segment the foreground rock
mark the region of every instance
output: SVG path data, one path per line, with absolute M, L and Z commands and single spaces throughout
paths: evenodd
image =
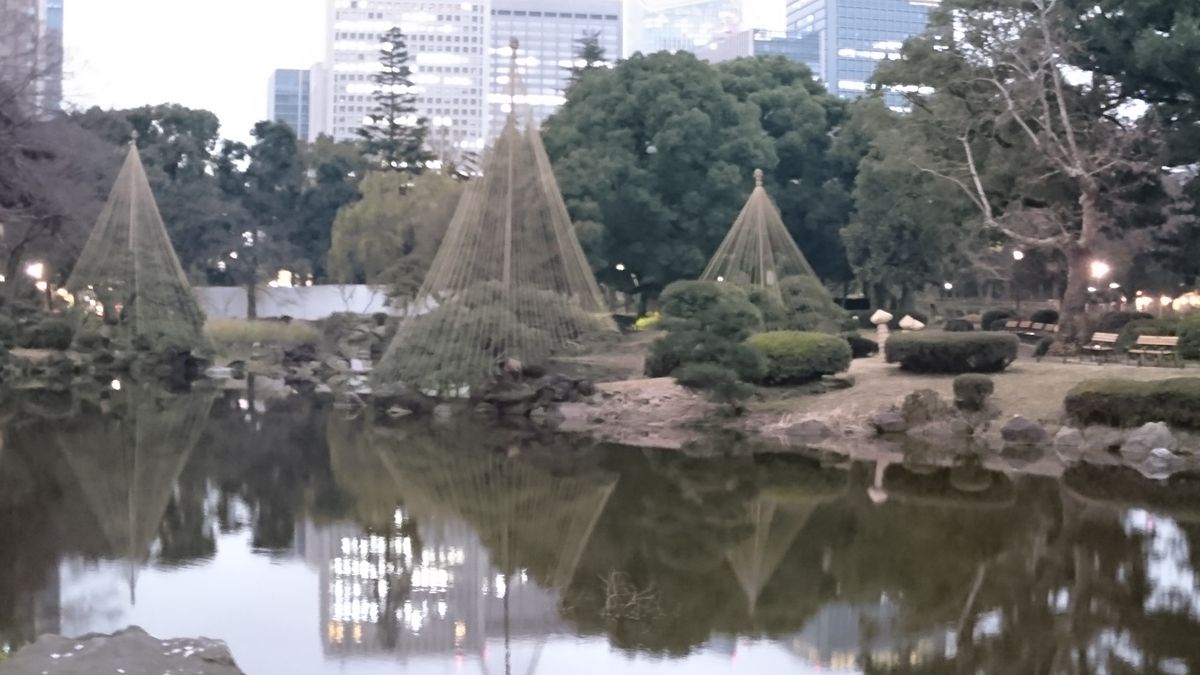
M 224 642 L 202 638 L 162 640 L 156 639 L 136 626 L 112 635 L 90 635 L 75 639 L 58 636 L 44 636 L 35 643 L 18 651 L 10 661 L 0 664 L 0 675 L 93 675 L 100 674 L 139 675 L 243 675 Z

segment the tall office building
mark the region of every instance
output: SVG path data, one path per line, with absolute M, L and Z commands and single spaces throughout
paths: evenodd
M 61 109 L 63 84 L 63 0 L 0 0 L 0 79 L 28 93 L 26 104 L 44 114 Z M 26 86 L 32 81 L 33 87 Z
M 684 51 L 699 52 L 709 45 L 742 30 L 744 26 L 743 0 L 629 0 L 626 24 L 627 55 L 637 51 L 646 54 L 662 51 Z
M 610 64 L 615 63 L 622 53 L 621 0 L 581 0 L 553 3 L 542 0 L 493 0 L 491 11 L 491 34 L 489 92 L 490 140 L 498 136 L 503 127 L 513 89 L 509 71 L 513 68 L 511 41 L 514 37 L 518 42 L 516 57 L 517 81 L 515 100 L 519 112 L 531 111 L 534 121 L 540 124 L 565 102 L 564 93 L 569 84 L 580 39 L 595 34 Z
M 487 129 L 487 79 L 490 12 L 487 0 L 456 2 L 421 0 L 329 0 L 326 58 L 312 84 L 313 97 L 310 135 L 325 133 L 339 140 L 355 138 L 355 133 L 372 109 L 373 75 L 379 71 L 380 36 L 397 25 L 406 35 L 417 114 L 430 120 L 432 144 L 438 138 L 450 148 L 475 151 L 484 147 Z
M 807 65 L 813 71 L 814 77 L 820 77 L 821 57 L 821 39 L 819 34 L 811 33 L 801 36 L 793 36 L 785 34 L 756 29 L 738 32 L 710 45 L 696 54 L 705 60 L 715 63 L 741 58 L 774 55 L 783 56 L 793 61 Z
M 940 0 L 790 0 L 787 9 L 787 27 L 790 34 L 799 37 L 817 35 L 822 42 L 820 73 L 830 91 L 843 97 L 857 97 L 867 90 L 869 79 L 881 61 L 899 59 L 903 40 L 926 30 L 930 9 L 939 5 Z
M 286 123 L 293 129 L 301 140 L 309 140 L 309 134 L 311 81 L 310 70 L 278 69 L 269 78 L 268 119 Z

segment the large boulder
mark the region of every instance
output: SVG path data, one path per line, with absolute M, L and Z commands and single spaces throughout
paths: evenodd
M 1039 423 L 1020 416 L 1015 416 L 1006 423 L 1001 430 L 1001 435 L 1004 441 L 1009 444 L 1026 445 L 1038 445 L 1046 442 L 1048 437 L 1046 429 Z
M 880 434 L 893 434 L 904 433 L 908 428 L 908 424 L 904 417 L 899 411 L 893 410 L 888 410 L 877 413 L 871 417 L 869 421 L 872 427 Z
M 111 635 L 89 635 L 74 639 L 53 635 L 42 636 L 33 644 L 21 649 L 8 661 L 0 664 L 0 675 L 93 675 L 102 674 L 145 675 L 243 675 L 224 642 L 204 638 L 160 640 L 149 635 L 137 626 Z
M 1063 462 L 1074 462 L 1079 460 L 1083 454 L 1085 443 L 1084 435 L 1080 430 L 1070 427 L 1062 427 L 1053 438 L 1053 446 L 1056 453 Z
M 926 389 L 916 391 L 908 395 L 903 402 L 901 409 L 901 414 L 909 426 L 916 426 L 935 420 L 953 416 L 955 412 L 955 407 L 944 399 L 935 391 Z
M 1146 424 L 1130 433 L 1121 447 L 1120 452 L 1123 458 L 1128 462 L 1135 463 L 1142 462 L 1149 458 L 1152 451 L 1159 449 L 1174 452 L 1178 447 L 1178 442 L 1166 424 L 1161 422 L 1155 422 Z
M 428 413 L 434 410 L 436 402 L 421 392 L 402 383 L 391 383 L 377 386 L 373 388 L 371 395 L 372 402 L 377 410 L 384 412 L 397 408 L 420 414 Z

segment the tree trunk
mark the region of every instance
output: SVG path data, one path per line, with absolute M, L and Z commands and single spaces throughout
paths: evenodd
M 1068 266 L 1067 281 L 1063 296 L 1059 322 L 1060 330 L 1058 338 L 1060 342 L 1071 344 L 1079 344 L 1086 339 L 1086 311 L 1088 296 L 1090 254 L 1081 246 L 1073 246 L 1066 251 Z
M 246 284 L 247 304 L 247 320 L 253 320 L 257 319 L 257 302 L 256 293 L 257 287 L 256 280 L 253 275 Z

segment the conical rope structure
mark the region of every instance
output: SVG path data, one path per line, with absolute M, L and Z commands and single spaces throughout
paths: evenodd
M 751 287 L 760 287 L 777 299 L 781 299 L 780 280 L 788 277 L 807 276 L 817 279 L 815 272 L 783 223 L 779 210 L 764 187 L 762 169 L 754 172 L 756 186 L 732 227 L 701 276 L 701 280 L 725 282 Z
M 522 131 L 514 113 L 510 113 L 502 132 L 484 160 L 483 175 L 468 184 L 424 282 L 373 376 L 378 383 L 402 382 L 441 392 L 456 391 L 491 379 L 498 359 L 513 358 L 527 364 L 544 364 L 553 356 L 579 350 L 590 338 L 615 331 L 615 325 L 573 227 L 538 130 L 529 122 Z
M 209 345 L 204 333 L 204 315 L 176 255 L 161 217 L 136 146 L 131 143 L 123 166 L 107 201 L 66 285 L 76 305 L 85 310 L 84 334 L 89 324 L 108 331 L 120 342 L 158 350 L 169 348 L 206 350 Z
M 129 567 L 130 592 L 132 596 L 138 567 L 147 560 L 178 478 L 202 432 L 214 399 L 211 393 L 176 395 L 141 387 L 131 387 L 113 396 L 110 411 L 100 415 L 86 415 L 67 420 L 56 435 L 59 446 L 76 476 L 88 505 L 95 515 L 110 546 L 112 557 L 125 560 Z

